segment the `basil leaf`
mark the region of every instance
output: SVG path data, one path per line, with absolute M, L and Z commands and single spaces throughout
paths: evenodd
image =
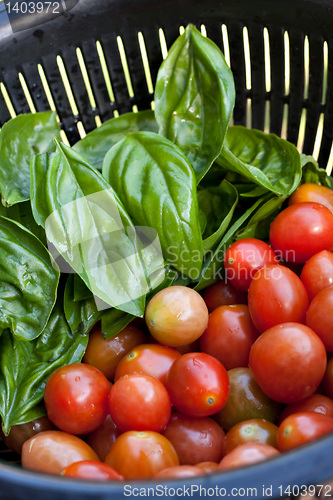
M 181 148 L 193 166 L 198 182 L 202 179 L 220 153 L 235 101 L 235 90 L 233 76 L 219 48 L 210 40 L 202 35 L 193 25 L 188 25 L 183 36 L 180 36 L 172 46 L 158 73 L 155 91 L 155 116 L 160 128 L 159 133 L 172 141 Z
M 238 201 L 238 195 L 236 190 L 232 184 L 225 180 L 223 180 L 219 186 L 203 189 L 198 191 L 198 199 L 199 207 L 205 214 L 207 223 L 205 231 L 203 235 L 205 239 L 203 240 L 204 250 L 206 251 L 211 249 L 219 242 L 227 228 L 231 220 Z
M 302 183 L 313 183 L 322 185 L 330 188 L 331 189 L 333 188 L 333 184 L 330 178 L 327 173 L 324 169 L 320 168 L 318 162 L 310 155 L 301 154 L 302 174 Z
M 216 249 L 212 252 L 208 252 L 205 256 L 205 258 L 200 278 L 195 288 L 198 291 L 223 278 L 223 261 L 225 250 L 229 247 L 238 231 L 245 224 L 248 219 L 266 199 L 268 197 L 261 197 L 235 221 L 224 235 Z
M 103 309 L 112 306 L 137 316 L 143 316 L 145 305 L 145 295 L 150 290 L 149 271 L 145 266 L 145 250 L 131 221 L 117 195 L 99 172 L 92 167 L 76 152 L 63 144 L 57 144 L 56 154 L 35 156 L 32 161 L 32 207 L 36 221 L 45 226 L 47 238 L 59 254 L 70 266 L 61 267 L 61 271 L 77 273 L 96 297 L 102 300 L 103 304 L 99 303 L 98 308 Z
M 234 126 L 229 128 L 226 137 L 221 154 L 216 161 L 225 169 L 240 174 L 256 184 L 278 195 L 287 196 L 291 194 L 296 188 L 300 182 L 302 173 L 300 155 L 296 147 L 291 143 L 272 134 L 267 134 L 258 130 L 251 130 L 241 126 Z
M 13 425 L 26 423 L 45 414 L 45 409 L 42 403 L 46 381 L 52 372 L 61 366 L 80 361 L 84 354 L 89 336 L 73 335 L 68 326 L 59 300 L 58 301 L 42 334 L 39 338 L 29 342 L 13 337 L 8 330 L 4 331 L 0 338 L 0 410 L 3 432 L 7 435 Z
M 76 301 L 80 301 L 93 297 L 93 295 L 81 278 L 76 274 L 73 274 L 73 300 Z
M 93 296 L 80 301 L 74 301 L 74 275 L 70 274 L 66 282 L 63 299 L 65 317 L 72 332 L 75 333 L 85 334 L 89 333 L 92 328 L 101 318 L 102 312 L 98 310 L 95 300 Z
M 104 311 L 101 320 L 101 329 L 106 340 L 107 339 L 112 338 L 124 329 L 134 318 L 134 316 L 122 311 L 113 308 L 106 311 Z
M 50 254 L 41 242 L 30 232 L 17 222 L 1 217 L 0 219 L 0 327 L 10 329 L 15 336 L 21 339 L 30 340 L 39 336 L 45 327 L 55 302 L 59 277 L 59 272 L 54 269 Z
M 74 145 L 73 149 L 79 153 L 93 166 L 98 170 L 102 170 L 103 162 L 105 155 L 111 147 L 122 139 L 128 133 L 136 132 L 141 130 L 146 131 L 158 132 L 158 126 L 154 115 L 154 111 L 150 110 L 126 113 L 117 117 L 111 119 L 105 122 L 99 127 L 88 134 Z
M 39 113 L 20 115 L 6 122 L 0 132 L 0 188 L 2 199 L 2 203 L 6 205 L 12 205 L 29 199 L 30 195 L 30 159 L 32 155 L 49 151 L 54 151 L 54 138 L 60 138 L 60 129 L 56 119 L 56 114 L 52 112 L 43 112 Z
M 129 134 L 121 141 L 110 149 L 105 158 L 103 169 L 103 174 L 117 193 L 134 222 L 139 225 L 151 227 L 157 231 L 164 257 L 177 269 L 185 274 L 192 273 L 198 275 L 201 268 L 203 251 L 201 232 L 198 214 L 195 177 L 190 164 L 182 152 L 170 141 L 156 134 L 149 132 L 138 132 L 133 134 Z

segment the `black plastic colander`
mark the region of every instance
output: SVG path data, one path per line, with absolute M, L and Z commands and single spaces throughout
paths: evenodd
M 236 104 L 233 116 L 233 123 L 273 132 L 296 144 L 300 150 L 315 157 L 322 168 L 333 169 L 333 0 L 71 0 L 58 0 L 60 16 L 23 15 L 9 18 L 4 2 L 0 4 L 0 126 L 16 114 L 53 109 L 57 111 L 63 130 L 71 144 L 105 120 L 128 111 L 146 109 L 152 107 L 154 84 L 159 66 L 170 45 L 177 37 L 182 26 L 193 23 L 222 49 L 233 72 L 236 88 Z M 285 498 L 287 486 L 296 497 L 299 485 L 320 484 L 333 478 L 333 435 L 255 466 L 188 480 L 166 482 L 169 496 L 256 498 Z M 140 492 L 133 487 L 145 488 L 150 497 L 159 495 L 162 491 L 152 487 L 157 483 L 142 481 L 132 482 L 127 491 L 122 484 L 112 485 L 78 481 L 27 472 L 15 464 L 15 457 L 4 448 L 0 453 L 0 497 L 9 500 L 63 500 L 72 498 L 97 500 L 125 498 Z M 333 496 L 333 487 L 323 492 Z

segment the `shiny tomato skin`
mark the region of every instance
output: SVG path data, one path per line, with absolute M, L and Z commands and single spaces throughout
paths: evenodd
M 207 287 L 203 292 L 203 297 L 205 301 L 208 308 L 209 312 L 211 312 L 218 307 L 224 305 L 247 304 L 247 296 L 246 292 L 238 290 L 234 287 L 226 280 L 219 280 L 219 281 Z
M 333 285 L 320 291 L 312 300 L 306 314 L 306 325 L 313 329 L 320 338 L 328 351 L 333 351 Z
M 137 373 L 145 373 L 154 377 L 164 384 L 169 370 L 174 361 L 179 358 L 181 354 L 176 349 L 159 344 L 141 344 L 130 350 L 122 359 L 118 364 L 115 374 L 115 380 L 126 374 Z
M 138 431 L 152 431 L 159 432 L 165 427 L 169 420 L 171 413 L 171 402 L 167 391 L 165 387 L 158 379 L 146 374 L 133 373 L 120 378 L 115 382 L 110 391 L 109 402 L 109 410 L 111 418 L 120 430 L 125 431 L 135 430 Z
M 249 362 L 249 366 L 257 382 L 263 391 L 272 399 L 282 403 L 294 403 L 306 398 L 316 391 L 325 373 L 327 361 L 326 351 L 322 342 L 315 332 L 303 324 L 295 323 L 283 323 L 267 330 L 256 340 L 251 349 Z
M 325 206 L 333 213 L 333 190 L 327 187 L 312 183 L 305 183 L 300 185 L 297 189 L 288 200 L 288 204 L 291 205 L 298 203 L 307 202 L 312 202 L 319 203 Z
M 23 444 L 21 460 L 23 468 L 53 474 L 60 474 L 61 471 L 70 464 L 78 461 L 87 460 L 99 460 L 99 458 L 91 447 L 80 438 L 62 431 L 52 430 L 50 431 L 44 431 L 30 438 Z
M 268 420 L 274 423 L 277 419 L 280 412 L 281 404 L 271 399 L 264 393 L 255 380 L 251 371 L 248 367 L 241 367 L 232 369 L 228 371 L 228 375 L 230 382 L 230 391 L 226 405 L 217 413 L 213 417 L 226 432 L 230 430 L 233 426 L 242 421 L 259 418 Z
M 210 417 L 190 417 L 178 412 L 174 412 L 171 416 L 170 420 L 166 427 L 162 433 L 173 445 L 177 453 L 181 465 L 195 465 L 201 462 L 219 462 L 222 458 L 224 440 L 225 434 L 222 428 Z
M 44 394 L 44 401 L 49 419 L 61 430 L 74 434 L 85 434 L 90 432 L 99 427 L 105 419 L 108 412 L 108 400 L 110 388 L 110 383 L 101 371 L 94 367 L 83 363 L 74 363 L 57 369 L 51 375 L 46 384 Z
M 288 416 L 294 413 L 305 412 L 315 412 L 323 414 L 329 416 L 333 418 L 333 400 L 329 397 L 323 394 L 315 393 L 310 396 L 297 403 L 290 404 L 285 407 L 281 414 L 279 418 L 279 424 Z
M 167 468 L 157 473 L 154 477 L 157 478 L 186 478 L 199 476 L 204 474 L 203 470 L 198 467 L 191 465 L 178 465 L 180 466 L 175 466 Z
M 305 288 L 299 277 L 292 271 L 284 266 L 281 265 L 277 266 L 269 266 L 257 272 L 253 279 L 249 288 L 248 297 L 248 306 L 252 320 L 257 330 L 261 333 L 270 328 L 281 323 L 290 322 L 294 322 L 305 323 L 306 312 L 308 308 L 309 302 Z
M 247 291 L 249 287 L 253 277 L 257 271 L 268 265 L 279 265 L 279 259 L 268 244 L 258 239 L 252 238 L 245 238 L 232 243 L 231 245 L 226 251 L 224 257 L 224 267 L 226 276 L 229 282 L 236 288 L 242 291 Z
M 107 378 L 111 381 L 113 380 L 116 368 L 120 360 L 134 347 L 146 341 L 146 336 L 140 328 L 133 324 L 129 324 L 118 334 L 112 338 L 106 339 L 103 334 L 100 327 L 90 333 L 87 348 L 82 361 L 95 367 L 102 371 Z
M 56 430 L 54 424 L 49 420 L 47 416 L 43 416 L 24 424 L 20 424 L 12 426 L 10 432 L 8 436 L 5 436 L 1 431 L 1 438 L 8 448 L 21 455 L 23 443 L 26 441 L 35 435 L 41 432 L 49 430 Z
M 215 358 L 206 353 L 196 352 L 184 354 L 174 362 L 170 369 L 167 377 L 166 386 L 169 393 L 172 404 L 181 412 L 187 415 L 197 417 L 202 417 L 209 416 L 217 412 L 225 405 L 228 398 L 230 387 L 228 375 L 226 370 L 222 364 Z
M 277 438 L 278 426 L 264 419 L 251 419 L 240 422 L 231 428 L 227 433 L 225 437 L 223 449 L 224 456 L 227 454 L 239 445 L 251 442 L 263 443 L 275 447 L 277 446 Z
M 106 457 L 105 462 L 116 470 L 127 479 L 137 479 L 154 477 L 158 472 L 166 468 L 179 465 L 178 457 L 174 448 L 167 438 L 159 433 L 148 431 L 128 431 L 119 436 Z
M 193 289 L 185 286 L 171 286 L 160 291 L 150 300 L 146 308 L 145 315 L 146 324 L 151 334 L 159 343 L 172 347 L 179 347 L 193 342 L 199 338 L 207 326 L 209 313 L 206 304 L 200 294 Z
M 281 424 L 280 423 L 277 439 L 277 444 L 279 451 L 283 452 L 301 445 L 313 440 L 323 435 L 333 431 L 333 418 L 316 412 L 301 412 L 292 414 L 285 418 Z
M 109 413 L 101 426 L 87 435 L 87 442 L 96 453 L 103 462 L 111 447 L 117 438 L 122 432 L 116 425 L 111 418 Z
M 292 205 L 280 212 L 271 224 L 270 228 L 269 239 L 273 249 L 281 259 L 298 263 L 305 263 L 310 257 L 323 250 L 333 250 L 333 213 L 326 207 L 318 203 L 305 202 Z
M 207 328 L 200 339 L 200 343 L 201 351 L 209 354 L 217 358 L 227 370 L 234 368 L 248 365 L 249 354 L 251 346 L 259 334 L 254 325 L 250 316 L 248 306 L 243 304 L 238 305 L 222 306 L 217 308 L 210 314 Z
M 85 460 L 72 463 L 63 469 L 60 474 L 66 477 L 71 477 L 90 480 L 95 481 L 124 480 L 124 477 L 117 472 L 117 471 L 106 464 L 98 461 Z
M 278 450 L 274 447 L 266 444 L 260 443 L 250 442 L 238 446 L 226 455 L 221 461 L 219 465 L 219 470 L 224 470 L 238 467 L 242 467 L 263 461 L 265 461 L 269 458 L 276 456 L 280 454 Z
M 333 253 L 326 250 L 324 250 L 312 256 L 304 265 L 300 277 L 306 289 L 310 302 L 314 297 L 314 296 L 322 290 L 332 285 L 333 285 Z

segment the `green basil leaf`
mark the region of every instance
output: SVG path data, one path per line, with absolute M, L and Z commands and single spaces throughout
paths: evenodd
M 60 273 L 54 268 L 54 264 L 48 251 L 44 246 L 31 232 L 15 221 L 0 216 L 0 328 L 10 328 L 14 336 L 21 339 L 30 340 L 39 336 L 45 327 L 55 302 Z
M 93 297 L 92 293 L 83 281 L 77 274 L 73 274 L 73 300 L 76 301 L 80 301 Z
M 63 302 L 64 311 L 66 319 L 70 328 L 73 333 L 87 334 L 100 319 L 102 314 L 97 308 L 96 302 L 93 296 L 80 301 L 74 301 L 74 275 L 70 274 L 66 282 L 64 293 Z
M 7 435 L 13 425 L 26 423 L 45 414 L 45 409 L 42 403 L 46 381 L 52 372 L 59 367 L 72 363 L 81 361 L 87 345 L 88 337 L 77 334 L 73 335 L 66 321 L 60 302 L 59 300 L 53 310 L 47 325 L 40 337 L 29 342 L 13 337 L 9 331 L 5 329 L 0 338 L 0 410 L 3 432 Z
M 238 201 L 238 195 L 234 186 L 224 179 L 219 186 L 207 188 L 198 191 L 198 199 L 199 207 L 205 214 L 207 223 L 205 231 L 203 235 L 204 239 L 203 243 L 205 251 L 212 249 L 221 239 L 231 221 L 235 209 Z
M 60 129 L 56 119 L 56 114 L 50 111 L 32 114 L 20 115 L 6 122 L 0 132 L 0 188 L 3 205 L 12 205 L 29 199 L 30 195 L 30 159 L 32 155 L 49 151 L 54 151 L 54 138 L 60 138 Z
M 108 339 L 113 337 L 123 330 L 135 317 L 123 311 L 121 311 L 113 308 L 103 312 L 101 319 L 101 329 L 105 338 Z
M 267 134 L 258 130 L 251 130 L 241 126 L 234 126 L 229 128 L 226 137 L 221 154 L 216 161 L 225 169 L 240 174 L 256 184 L 278 195 L 287 196 L 291 194 L 296 188 L 300 182 L 302 173 L 300 155 L 296 147 L 291 143 L 272 134 Z
M 37 223 L 44 225 L 48 240 L 71 268 L 69 272 L 76 272 L 95 296 L 104 303 L 97 306 L 101 310 L 112 306 L 137 316 L 144 315 L 145 297 L 150 288 L 150 268 L 146 268 L 146 252 L 134 226 L 117 195 L 98 171 L 92 167 L 76 152 L 63 144 L 57 144 L 57 151 L 50 155 L 40 155 L 32 159 L 32 208 Z
M 310 183 L 319 184 L 333 189 L 333 184 L 331 179 L 327 173 L 325 169 L 320 168 L 318 162 L 310 155 L 301 154 L 302 174 L 302 178 L 301 183 Z
M 158 126 L 154 115 L 154 111 L 150 110 L 126 113 L 117 117 L 111 119 L 103 123 L 102 125 L 91 132 L 85 137 L 76 143 L 73 147 L 80 154 L 93 166 L 98 170 L 102 170 L 103 162 L 105 155 L 111 147 L 122 139 L 127 133 L 131 133 L 143 130 L 144 131 L 158 132 Z
M 209 169 L 215 159 L 219 156 L 235 102 L 235 90 L 233 76 L 220 49 L 210 40 L 202 35 L 193 25 L 188 25 L 183 36 L 180 36 L 172 46 L 158 73 L 155 91 L 155 116 L 160 128 L 159 133 L 169 139 L 182 149 L 192 165 L 199 182 Z
M 255 203 L 242 214 L 232 225 L 224 235 L 217 247 L 214 251 L 207 252 L 201 273 L 200 279 L 194 289 L 198 291 L 223 278 L 223 262 L 224 254 L 226 250 L 234 240 L 235 236 L 240 228 L 244 226 L 249 218 L 258 208 L 261 204 L 267 200 L 267 196 L 264 196 L 255 201 Z
M 203 251 L 201 232 L 198 214 L 195 177 L 191 166 L 183 153 L 170 141 L 156 134 L 149 132 L 138 132 L 133 134 L 129 134 L 121 141 L 110 149 L 105 158 L 103 169 L 103 174 L 117 193 L 134 222 L 139 225 L 151 227 L 157 231 L 164 257 L 178 270 L 186 274 L 191 273 L 198 274 L 201 268 Z

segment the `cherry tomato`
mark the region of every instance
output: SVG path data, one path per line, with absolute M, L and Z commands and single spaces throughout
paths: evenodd
M 110 388 L 110 383 L 99 369 L 83 363 L 74 363 L 57 369 L 51 375 L 46 384 L 44 394 L 44 401 L 49 419 L 61 430 L 74 434 L 83 434 L 88 433 L 97 428 L 102 424 L 105 419 L 108 412 L 108 399 Z
M 269 266 L 257 272 L 250 286 L 248 296 L 248 304 L 251 317 L 256 328 L 261 333 L 269 328 L 281 323 L 290 322 L 294 322 L 305 323 L 306 312 L 309 304 L 308 297 L 304 286 L 299 277 L 292 270 L 280 265 L 278 266 Z
M 327 366 L 323 380 L 323 387 L 325 392 L 329 397 L 333 399 L 333 357 L 331 357 L 328 361 Z
M 290 404 L 286 406 L 280 416 L 279 421 L 280 423 L 288 416 L 294 413 L 314 411 L 313 412 L 324 414 L 333 418 L 333 400 L 327 396 L 318 393 L 314 393 L 314 394 L 308 397 L 297 403 Z
M 323 250 L 310 258 L 304 265 L 300 277 L 306 289 L 310 302 L 316 294 L 325 288 L 333 285 L 333 253 L 326 250 Z
M 116 470 L 127 479 L 131 479 L 150 478 L 154 476 L 160 471 L 166 468 L 179 465 L 178 457 L 174 448 L 167 438 L 158 433 L 149 431 L 128 431 L 119 436 L 106 457 L 105 462 Z
M 292 205 L 280 212 L 271 224 L 270 228 L 269 239 L 274 251 L 284 260 L 299 263 L 305 263 L 310 257 L 323 250 L 333 250 L 333 213 L 326 207 L 318 203 L 305 202 Z
M 227 372 L 222 364 L 215 358 L 205 353 L 188 353 L 183 355 L 172 364 L 167 377 L 166 386 L 173 404 L 179 411 L 187 415 L 199 417 L 208 416 L 218 412 L 225 404 L 228 398 L 229 392 L 229 381 Z
M 251 442 L 240 445 L 235 448 L 222 459 L 219 465 L 219 469 L 222 470 L 250 465 L 258 462 L 265 461 L 269 458 L 279 455 L 279 451 L 274 447 L 267 444 Z
M 94 366 L 103 372 L 106 377 L 110 380 L 113 380 L 116 368 L 119 362 L 132 348 L 146 341 L 146 336 L 141 329 L 133 324 L 128 324 L 120 333 L 113 337 L 108 339 L 105 338 L 100 328 L 97 329 L 90 333 L 86 351 L 82 361 L 87 364 Z
M 244 238 L 233 243 L 226 251 L 224 257 L 224 267 L 226 276 L 229 282 L 236 288 L 243 291 L 247 291 L 249 287 L 253 277 L 257 271 L 268 265 L 279 264 L 279 259 L 268 244 L 258 239 L 252 238 Z
M 89 460 L 85 460 L 70 464 L 62 470 L 60 474 L 67 477 L 71 477 L 97 481 L 120 480 L 124 480 L 124 476 L 120 474 L 114 469 L 106 464 L 101 462 Z
M 64 468 L 73 463 L 84 460 L 98 460 L 99 458 L 91 447 L 79 437 L 60 431 L 53 430 L 49 431 L 43 431 L 27 440 L 23 445 L 21 459 L 23 468 L 53 474 L 59 474 Z
M 149 301 L 145 313 L 145 317 L 148 328 L 152 336 L 159 342 L 172 347 L 176 347 L 188 344 L 198 339 L 206 328 L 208 323 L 208 309 L 203 299 L 199 293 L 192 289 L 184 286 L 171 286 L 160 291 Z
M 196 466 L 190 465 L 179 465 L 164 469 L 153 476 L 159 478 L 185 478 L 199 476 L 204 474 L 203 470 Z
M 311 302 L 306 315 L 306 324 L 315 331 L 315 332 L 320 338 L 328 351 L 333 351 L 333 286 L 331 286 L 322 290 L 315 296 Z
M 165 384 L 168 372 L 173 362 L 180 357 L 180 353 L 177 350 L 170 347 L 159 344 L 142 344 L 130 350 L 127 354 L 119 363 L 116 369 L 115 376 L 115 380 L 126 374 L 137 373 L 144 373 L 153 376 Z
M 298 203 L 307 202 L 312 202 L 319 203 L 325 206 L 333 213 L 333 192 L 330 188 L 316 184 L 312 183 L 305 183 L 300 186 L 297 189 L 288 200 L 288 204 L 291 205 Z
M 296 323 L 284 323 L 271 328 L 266 331 L 256 340 L 251 349 L 249 362 L 249 366 L 257 382 L 265 393 L 274 400 L 284 403 L 294 403 L 300 401 L 314 393 L 318 387 L 324 375 L 327 363 L 326 350 L 320 338 L 307 326 Z
M 21 424 L 12 426 L 8 437 L 1 433 L 1 439 L 5 442 L 6 446 L 18 454 L 21 454 L 22 450 L 23 443 L 36 434 L 48 430 L 54 430 L 55 428 L 54 424 L 51 422 L 47 416 L 43 416 L 25 424 Z
M 280 410 L 281 404 L 271 399 L 264 393 L 255 380 L 249 368 L 244 367 L 229 370 L 228 375 L 230 382 L 230 393 L 226 405 L 216 414 L 213 417 L 222 427 L 225 431 L 229 431 L 234 425 L 245 420 L 260 418 L 268 420 L 272 422 L 276 422 Z
M 300 413 L 295 413 L 285 418 L 279 427 L 277 438 L 278 449 L 282 452 L 301 445 L 307 442 L 314 440 L 320 436 L 333 431 L 333 418 L 316 412 L 298 412 Z
M 209 354 L 217 358 L 224 366 L 228 370 L 234 368 L 248 365 L 249 354 L 251 346 L 259 334 L 252 322 L 247 305 L 242 304 L 240 305 L 221 306 L 217 308 L 210 314 L 207 328 L 200 339 L 200 343 L 201 351 Z
M 221 280 L 207 287 L 203 292 L 203 297 L 205 301 L 208 308 L 209 312 L 211 312 L 218 307 L 224 305 L 247 304 L 247 296 L 246 292 L 242 292 L 231 285 L 227 280 Z
M 255 442 L 267 444 L 274 447 L 277 447 L 277 438 L 278 426 L 264 419 L 253 419 L 240 422 L 231 428 L 227 433 L 225 437 L 223 450 L 225 455 L 227 454 L 239 445 L 249 442 Z
M 123 431 L 138 430 L 147 430 L 159 432 L 165 427 L 169 420 L 171 413 L 171 405 L 168 393 L 164 385 L 157 379 L 149 375 L 134 373 L 120 378 L 115 382 L 110 391 L 109 402 L 109 411 L 112 418 L 119 429 Z
M 200 462 L 204 462 L 209 461 L 218 462 L 222 459 L 223 446 L 225 434 L 221 427 L 210 417 L 192 417 L 176 412 L 171 415 L 170 420 L 162 434 L 168 438 L 173 445 L 177 453 L 181 465 L 195 465 Z
M 113 444 L 117 438 L 122 432 L 116 425 L 111 418 L 109 413 L 101 426 L 87 435 L 87 442 L 91 447 L 97 454 L 102 461 L 104 461 L 106 456 L 110 449 Z
M 217 471 L 219 467 L 219 463 L 215 462 L 201 462 L 195 465 L 199 468 L 201 469 L 203 473 L 208 474 L 215 472 L 217 472 Z

